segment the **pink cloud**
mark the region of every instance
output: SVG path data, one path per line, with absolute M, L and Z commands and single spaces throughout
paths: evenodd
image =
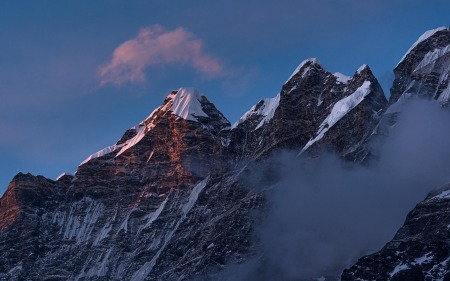
M 145 71 L 148 67 L 160 65 L 173 65 L 180 64 L 189 66 L 193 68 L 201 74 L 210 77 L 214 77 L 224 73 L 224 64 L 216 57 L 206 53 L 203 49 L 203 42 L 192 33 L 181 27 L 172 30 L 168 30 L 158 24 L 154 26 L 143 28 L 136 37 L 126 41 L 120 45 L 114 50 L 111 61 L 106 65 L 102 66 L 99 71 L 101 79 L 101 85 L 112 83 L 120 86 L 125 83 L 141 83 L 146 82 Z

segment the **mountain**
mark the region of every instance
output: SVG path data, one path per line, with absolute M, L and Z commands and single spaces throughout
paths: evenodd
M 433 191 L 408 214 L 404 224 L 398 231 L 392 240 L 376 253 L 362 257 L 352 266 L 344 271 L 341 280 L 396 280 L 400 281 L 429 280 L 450 280 L 450 249 L 448 245 L 449 233 L 449 223 L 448 214 L 450 210 L 449 205 L 450 186 L 446 185 Z M 450 29 L 444 27 L 425 32 L 406 54 L 394 71 L 396 77 L 391 90 L 390 102 L 394 108 L 396 103 L 403 102 L 410 97 L 417 96 L 436 101 L 443 107 L 448 106 L 450 85 L 448 76 L 450 63 Z M 386 114 L 393 114 L 395 110 L 388 109 Z
M 444 27 L 427 31 L 414 43 L 401 60 L 394 70 L 395 79 L 391 88 L 390 104 L 394 103 L 403 97 L 414 96 L 418 96 L 436 100 L 443 105 L 448 104 L 450 97 L 450 79 L 449 75 L 450 71 L 450 28 Z
M 281 91 L 276 97 L 269 99 L 263 99 L 246 113 L 231 127 L 228 148 L 243 158 L 258 159 L 269 154 L 273 149 L 295 149 L 302 153 L 316 154 L 321 149 L 328 149 L 336 152 L 348 159 L 360 161 L 368 154 L 363 145 L 373 132 L 387 106 L 387 102 L 381 87 L 368 66 L 364 65 L 357 70 L 353 77 L 348 77 L 339 73 L 333 74 L 325 70 L 316 59 L 307 59 L 301 63 L 282 87 Z
M 367 164 L 375 156 L 371 144 L 377 139 L 382 139 L 396 129 L 395 125 L 400 114 L 396 108 L 413 95 L 435 100 L 445 108 L 449 99 L 449 73 L 450 28 L 439 28 L 427 32 L 413 45 L 394 70 L 395 78 L 388 103 L 378 82 L 367 65 L 363 65 L 350 77 L 337 73 L 329 73 L 316 58 L 305 59 L 282 86 L 277 96 L 261 100 L 232 125 L 204 95 L 194 88 L 181 88 L 168 94 L 161 106 L 157 108 L 143 121 L 127 130 L 116 143 L 89 156 L 79 166 L 75 174 L 63 174 L 54 181 L 41 176 L 20 173 L 14 177 L 0 201 L 0 280 L 192 280 L 200 276 L 209 276 L 213 279 L 227 264 L 242 263 L 262 253 L 254 232 L 270 205 L 263 190 L 278 180 L 270 157 L 283 150 L 290 150 L 311 161 L 323 151 L 331 151 L 346 161 Z M 446 186 L 432 192 L 409 213 L 404 224 L 392 240 L 376 253 L 362 257 L 342 273 L 341 280 L 450 280 L 450 250 L 448 242 L 450 187 Z M 252 171 L 263 167 L 264 173 L 253 179 Z
M 399 281 L 440 280 L 449 280 L 450 276 L 450 247 L 448 243 L 450 219 L 448 215 L 450 199 L 450 186 L 447 185 L 429 194 L 426 199 L 418 204 L 408 215 L 404 224 L 400 229 L 392 240 L 388 243 L 378 252 L 359 259 L 357 263 L 343 273 L 342 280 L 395 280 Z
M 364 65 L 351 77 L 327 72 L 316 59 L 308 59 L 300 64 L 275 98 L 262 100 L 248 111 L 233 126 L 202 93 L 192 88 L 181 88 L 170 93 L 161 105 L 144 120 L 126 131 L 116 143 L 93 154 L 81 163 L 75 175 L 63 174 L 55 181 L 39 176 L 17 174 L 0 200 L 0 278 L 14 280 L 187 280 L 215 269 L 219 269 L 229 262 L 240 262 L 258 252 L 257 245 L 251 242 L 256 220 L 254 213 L 265 208 L 265 197 L 250 185 L 245 176 L 253 167 L 276 151 L 282 149 L 294 149 L 300 154 L 315 156 L 321 149 L 333 150 L 346 159 L 361 161 L 367 156 L 366 141 L 374 131 L 387 105 L 382 89 L 368 66 Z M 261 184 L 268 184 L 267 179 L 261 179 Z

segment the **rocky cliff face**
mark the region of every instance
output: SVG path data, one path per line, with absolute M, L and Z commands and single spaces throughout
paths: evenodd
M 302 63 L 284 85 L 277 97 L 260 101 L 232 127 L 226 119 L 206 97 L 194 89 L 180 89 L 169 94 L 161 106 L 139 124 L 127 130 L 117 143 L 89 156 L 79 167 L 75 175 L 64 175 L 54 181 L 40 177 L 19 174 L 12 182 L 0 202 L 0 278 L 12 280 L 189 280 L 208 269 L 222 267 L 226 262 L 241 261 L 256 251 L 255 245 L 250 243 L 255 220 L 253 213 L 264 206 L 264 197 L 249 186 L 241 175 L 246 173 L 256 161 L 264 159 L 273 151 L 282 148 L 294 149 L 301 153 L 315 153 L 320 149 L 331 149 L 343 156 L 357 161 L 365 158 L 356 151 L 364 151 L 363 144 L 376 126 L 387 104 L 380 86 L 367 66 L 360 68 L 352 78 L 327 72 L 315 59 L 309 59 Z

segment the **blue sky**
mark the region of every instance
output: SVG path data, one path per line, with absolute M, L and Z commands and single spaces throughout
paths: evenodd
M 152 110 L 161 104 L 167 92 L 180 87 L 196 87 L 212 101 L 232 123 L 262 98 L 275 96 L 291 73 L 302 60 L 311 57 L 318 57 L 324 67 L 331 72 L 338 71 L 351 76 L 362 63 L 369 65 L 386 90 L 392 78 L 392 70 L 409 47 L 426 30 L 449 25 L 450 3 L 446 1 L 413 1 L 303 0 L 194 1 L 4 1 L 0 2 L 0 130 L 0 195 L 19 171 L 54 178 L 63 172 L 74 172 L 79 164 L 92 153 L 117 141 L 125 130 L 147 117 Z

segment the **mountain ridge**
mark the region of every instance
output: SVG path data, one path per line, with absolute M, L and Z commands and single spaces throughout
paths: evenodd
M 253 213 L 264 212 L 267 202 L 262 193 L 248 185 L 249 172 L 276 151 L 288 149 L 313 159 L 322 151 L 332 151 L 348 162 L 363 163 L 374 156 L 369 143 L 383 133 L 380 123 L 392 128 L 392 123 L 384 120 L 393 116 L 387 111 L 388 106 L 402 100 L 406 93 L 415 94 L 408 85 L 437 74 L 444 83 L 429 83 L 428 89 L 440 90 L 437 101 L 444 95 L 447 53 L 433 50 L 445 48 L 450 39 L 449 29 L 442 29 L 421 38 L 394 70 L 396 77 L 392 90 L 394 94 L 388 102 L 378 81 L 367 64 L 362 66 L 350 77 L 330 73 L 314 58 L 301 62 L 276 97 L 261 100 L 232 125 L 204 95 L 192 88 L 180 88 L 170 93 L 159 106 L 143 121 L 127 130 L 116 143 L 91 155 L 79 165 L 76 174 L 64 174 L 55 181 L 39 176 L 19 173 L 12 181 L 0 202 L 0 255 L 0 277 L 12 280 L 190 280 L 196 276 L 206 274 L 213 268 L 220 269 L 230 262 L 242 262 L 258 252 L 257 243 L 251 241 L 257 222 Z M 418 76 L 407 71 L 420 64 L 427 54 L 437 54 L 430 71 Z M 267 167 L 267 174 L 255 183 L 262 186 L 269 185 L 278 177 Z M 344 272 L 343 279 L 356 277 L 362 267 L 357 264 Z M 391 276 L 385 272 L 380 272 L 378 276 Z M 434 202 L 431 197 L 426 203 Z

